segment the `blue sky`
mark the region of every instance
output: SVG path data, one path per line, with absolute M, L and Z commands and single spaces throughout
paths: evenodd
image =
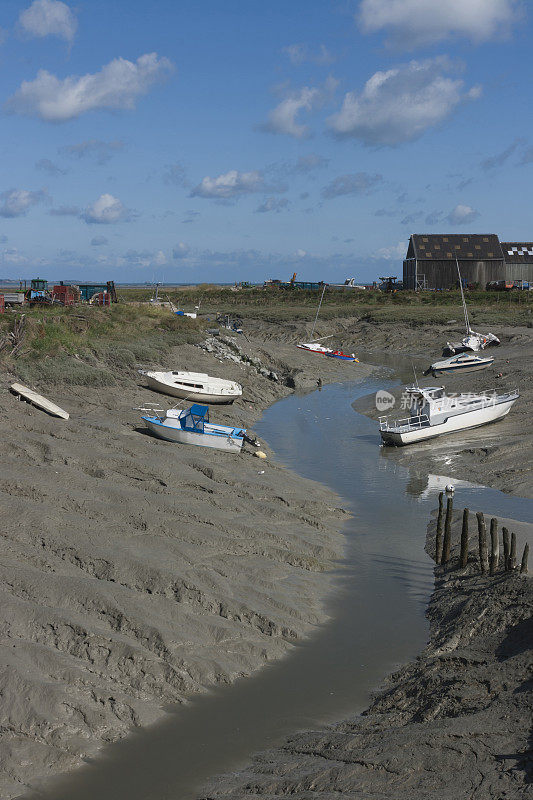
M 247 0 L 151 0 L 77 0 L 3 0 L 0 9 L 2 81 L 1 88 L 0 277 L 32 277 L 192 282 L 288 278 L 295 270 L 302 279 L 340 281 L 349 276 L 365 282 L 383 274 L 399 274 L 409 235 L 415 232 L 496 232 L 505 240 L 532 240 L 530 189 L 533 173 L 530 4 L 516 0 L 290 0 L 252 3 Z

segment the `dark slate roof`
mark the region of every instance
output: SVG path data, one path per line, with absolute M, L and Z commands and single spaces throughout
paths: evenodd
M 533 262 L 533 242 L 502 242 L 501 245 L 503 252 L 505 261 L 508 263 L 529 263 Z
M 497 235 L 493 234 L 413 234 L 410 241 L 407 258 L 413 257 L 419 259 L 437 260 L 441 261 L 458 259 L 479 261 L 490 260 L 501 260 L 503 256 L 502 249 Z

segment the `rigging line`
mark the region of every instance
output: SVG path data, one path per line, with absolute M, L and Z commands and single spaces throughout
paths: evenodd
M 464 315 L 467 335 L 471 332 L 466 304 L 464 294 L 461 275 L 457 257 L 456 255 L 456 263 L 459 279 L 459 283 L 461 294 Z
M 325 291 L 327 287 L 327 284 L 324 284 L 324 285 L 321 297 L 319 303 L 312 329 L 311 334 L 311 339 L 313 336 L 316 325 L 319 313 L 324 295 Z

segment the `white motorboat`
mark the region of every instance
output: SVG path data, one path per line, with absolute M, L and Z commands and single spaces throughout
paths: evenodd
M 456 262 L 464 316 L 466 329 L 466 336 L 459 342 L 455 343 L 447 342 L 443 355 L 447 355 L 451 356 L 460 353 L 468 351 L 477 352 L 489 346 L 496 346 L 500 344 L 500 339 L 491 333 L 483 334 L 471 330 L 463 288 L 463 284 L 457 257 Z
M 466 353 L 461 353 L 450 358 L 433 363 L 424 373 L 425 376 L 431 374 L 434 376 L 445 374 L 452 374 L 477 371 L 492 365 L 494 358 L 486 356 L 482 357 Z
M 242 395 L 242 387 L 236 382 L 210 376 L 206 374 L 186 371 L 178 371 L 162 372 L 138 370 L 146 379 L 149 387 L 166 394 L 195 402 L 200 402 L 216 404 L 229 404 Z
M 392 420 L 388 417 L 380 417 L 380 434 L 384 443 L 399 446 L 421 441 L 445 434 L 477 427 L 500 419 L 508 414 L 520 394 L 516 390 L 497 395 L 496 390 L 475 394 L 446 395 L 443 387 L 433 387 L 421 388 L 417 386 L 406 388 L 404 393 L 405 405 L 411 409 L 411 415 L 403 419 Z
M 163 412 L 159 409 L 149 408 L 139 409 L 143 411 L 152 412 L 155 416 L 143 416 L 142 418 L 149 430 L 158 437 L 168 441 L 207 447 L 233 452 L 240 452 L 247 430 L 237 427 L 218 425 L 209 422 L 209 410 L 207 406 L 193 404 L 189 409 L 185 410 L 174 408 Z

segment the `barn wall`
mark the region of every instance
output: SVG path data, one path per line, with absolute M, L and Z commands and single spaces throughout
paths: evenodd
M 425 275 L 428 288 L 445 289 L 457 286 L 458 275 L 455 261 L 445 260 L 440 261 L 419 259 L 417 265 L 418 279 Z M 482 289 L 490 281 L 506 279 L 506 267 L 502 260 L 488 261 L 458 261 L 462 278 L 468 283 L 477 283 Z

